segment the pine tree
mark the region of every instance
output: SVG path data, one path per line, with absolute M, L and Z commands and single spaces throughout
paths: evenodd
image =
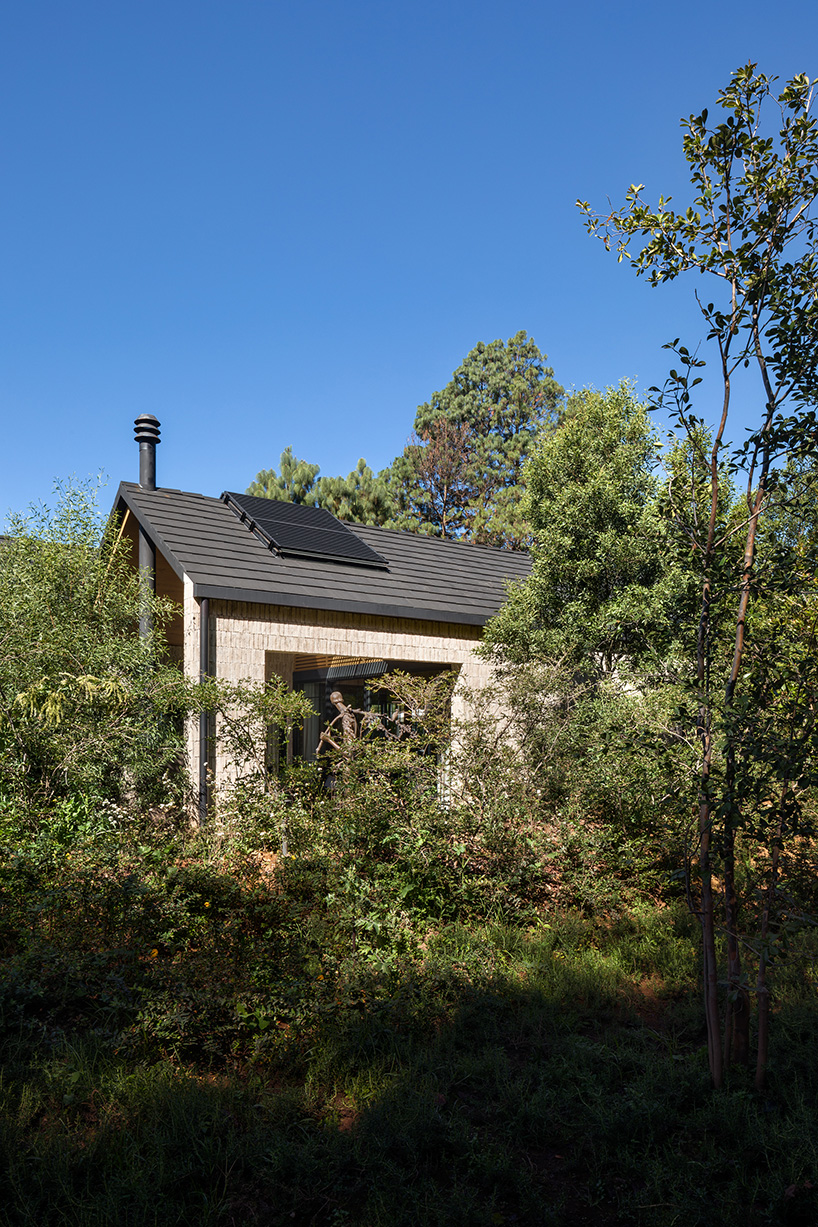
M 534 341 L 522 330 L 505 342 L 499 339 L 472 349 L 445 388 L 417 409 L 413 437 L 391 468 L 398 506 L 397 524 L 402 528 L 515 548 L 526 548 L 530 531 L 521 507 L 524 464 L 537 434 L 555 426 L 562 390 Z

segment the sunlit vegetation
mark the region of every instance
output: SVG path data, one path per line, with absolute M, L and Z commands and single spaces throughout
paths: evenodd
M 161 630 L 172 609 L 154 601 L 150 637 L 134 633 L 146 597 L 84 489 L 65 490 L 57 508 L 15 521 L 0 551 L 0 1223 L 16 1226 L 173 1224 L 456 1225 L 807 1225 L 818 1221 L 816 714 L 818 699 L 815 378 L 817 135 L 807 78 L 795 77 L 779 96 L 783 156 L 755 125 L 773 84 L 747 65 L 719 98 L 729 119 L 708 129 L 706 112 L 687 121 L 685 144 L 700 212 L 649 211 L 635 185 L 624 209 L 588 224 L 624 256 L 633 236 L 648 241 L 632 263 L 657 283 L 695 267 L 727 283 L 729 309 L 701 301 L 729 402 L 733 366 L 758 362 L 765 388 L 760 428 L 737 450 L 691 412 L 701 359 L 677 341 L 669 387 L 678 433 L 664 450 L 630 385 L 563 395 L 526 334 L 474 349 L 450 385 L 419 410 L 416 435 L 388 483 L 365 469 L 317 488 L 317 470 L 286 453 L 281 474 L 262 472 L 263 494 L 358 508 L 361 519 L 532 549 L 533 570 L 487 627 L 481 651 L 494 666 L 496 691 L 475 696 L 469 723 L 451 726 L 451 677 L 378 679 L 406 720 L 395 738 L 377 720 L 327 742 L 318 762 L 269 768 L 266 728 L 286 735 L 309 715 L 307 700 L 281 685 L 192 684 L 167 660 Z M 202 825 L 193 825 L 183 751 L 184 720 L 209 712 L 235 771 Z

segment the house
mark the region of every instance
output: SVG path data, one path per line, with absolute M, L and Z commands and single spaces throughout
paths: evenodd
M 228 492 L 218 498 L 156 486 L 156 446 L 159 441 L 159 422 L 144 414 L 134 423 L 140 448 L 140 482 L 120 484 L 115 504 L 120 534 L 131 542 L 134 562 L 151 578 L 157 594 L 171 598 L 181 609 L 169 630 L 170 648 L 188 675 L 263 682 L 276 675 L 307 694 L 318 713 L 305 728 L 302 746 L 305 758 L 313 754 L 333 690 L 340 690 L 348 700 L 365 702 L 364 682 L 396 667 L 422 674 L 453 668 L 460 672 L 453 700 L 453 715 L 466 716 L 465 689 L 475 690 L 489 680 L 489 666 L 474 654 L 484 623 L 501 607 L 508 582 L 527 576 L 531 559 L 521 553 L 341 522 L 323 510 Z M 203 717 L 188 733 L 188 754 L 193 776 L 198 768 L 200 813 L 206 812 L 209 752 L 207 723 Z M 210 764 L 218 780 L 227 766 L 217 758 Z

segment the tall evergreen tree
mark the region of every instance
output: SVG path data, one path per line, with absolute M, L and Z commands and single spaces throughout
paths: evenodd
M 445 388 L 417 409 L 413 433 L 402 454 L 388 468 L 376 475 L 362 458 L 348 477 L 319 476 L 319 466 L 297 459 L 289 446 L 281 455 L 280 470 L 261 470 L 246 493 L 325 508 L 342 519 L 431 535 L 524 549 L 530 542 L 530 530 L 522 508 L 524 464 L 538 433 L 555 425 L 563 391 L 534 341 L 522 330 L 505 342 L 479 343 L 465 359 Z
M 394 519 L 391 525 L 400 529 L 450 539 L 470 536 L 481 488 L 474 464 L 474 432 L 466 422 L 457 422 L 442 416 L 432 421 L 421 433 L 414 432 L 400 457 L 396 458 L 387 476 L 393 493 Z
M 281 454 L 279 474 L 275 469 L 261 470 L 245 492 L 249 495 L 308 505 L 315 505 L 315 484 L 321 466 L 298 459 L 293 453 L 292 447 L 288 446 Z
M 375 475 L 362 457 L 356 467 L 347 477 L 319 477 L 315 486 L 315 497 L 316 505 L 324 508 L 340 519 L 362 524 L 378 526 L 389 522 L 395 511 L 394 497 L 390 485 L 383 475 Z
M 537 433 L 555 424 L 562 391 L 538 346 L 523 330 L 505 342 L 499 339 L 472 349 L 445 388 L 418 407 L 412 439 L 390 470 L 398 507 L 396 522 L 400 528 L 524 549 L 530 533 L 521 509 L 524 464 Z
M 382 475 L 375 475 L 362 457 L 348 477 L 334 477 L 320 476 L 320 466 L 296 458 L 290 446 L 281 454 L 279 474 L 275 469 L 261 470 L 246 491 L 250 495 L 310 506 L 324 508 L 340 519 L 370 525 L 381 525 L 389 521 L 396 508 L 388 480 Z

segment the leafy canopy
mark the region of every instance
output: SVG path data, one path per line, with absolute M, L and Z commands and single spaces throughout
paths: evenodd
M 513 589 L 508 602 L 487 628 L 487 641 L 500 654 L 520 660 L 538 657 L 593 672 L 608 672 L 670 648 L 684 602 L 684 573 L 669 559 L 667 523 L 661 513 L 656 471 L 659 445 L 644 405 L 637 401 L 630 386 L 625 383 L 602 392 L 588 389 L 568 397 L 558 430 L 542 434 L 527 464 L 523 511 L 534 533 L 532 575 Z
M 180 783 L 179 760 L 182 739 L 174 714 L 179 704 L 179 670 L 164 662 L 162 629 L 173 611 L 166 600 L 152 600 L 155 631 L 144 640 L 135 633 L 142 601 L 152 599 L 142 592 L 122 539 L 114 532 L 106 540 L 106 523 L 97 511 L 95 491 L 87 484 L 58 486 L 56 508 L 38 507 L 11 519 L 9 535 L 0 543 L 0 793 L 35 806 L 49 803 L 53 797 L 90 794 L 119 801 L 128 793 L 148 799 L 167 798 Z
M 801 565 L 763 531 L 764 519 L 783 493 L 782 472 L 815 456 L 818 365 L 818 122 L 812 114 L 813 88 L 806 74 L 797 74 L 776 95 L 772 79 L 750 63 L 737 70 L 717 100 L 725 117 L 709 127 L 707 110 L 683 120 L 683 147 L 693 191 L 691 204 L 678 210 L 663 196 L 654 209 L 643 200 L 643 185 L 631 185 L 624 207 L 601 216 L 579 201 L 590 231 L 655 286 L 692 271 L 705 278 L 696 294 L 711 350 L 717 352 L 722 410 L 698 467 L 708 473 L 709 485 L 695 481 L 703 515 L 691 516 L 671 488 L 670 509 L 678 527 L 685 530 L 698 571 L 699 593 L 696 643 L 695 731 L 701 753 L 698 775 L 697 899 L 690 899 L 702 926 L 708 1051 L 713 1084 L 720 1087 L 730 1057 L 749 1060 L 750 995 L 742 965 L 742 912 L 756 906 L 752 891 L 740 892 L 741 849 L 758 839 L 769 862 L 761 913 L 756 929 L 758 1026 L 757 1085 L 764 1083 L 770 998 L 765 976 L 779 896 L 778 861 L 786 836 L 797 833 L 816 746 L 809 713 L 814 706 L 811 676 L 795 666 L 799 655 L 813 652 L 809 619 L 794 618 L 788 606 Z M 693 456 L 705 425 L 694 412 L 694 396 L 706 361 L 677 338 L 668 346 L 679 359 L 658 399 L 668 406 Z M 744 444 L 731 448 L 726 430 L 737 391 L 757 409 Z M 722 1035 L 716 929 L 727 933 L 728 994 Z M 743 516 L 724 526 L 727 488 L 739 472 L 744 478 Z M 795 706 L 766 705 L 780 714 L 773 721 L 759 721 L 758 697 L 762 694 L 798 695 Z M 801 640 L 792 655 L 783 649 L 778 633 L 788 625 L 801 628 Z M 724 898 L 718 921 L 714 887 L 714 864 L 719 866 Z M 801 710 L 808 734 L 794 736 Z M 758 379 L 755 394 L 745 372 L 752 368 Z M 778 664 L 786 660 L 794 671 L 787 679 Z M 763 789 L 758 786 L 762 763 L 768 777 Z M 758 865 L 764 861 L 757 848 L 751 854 Z

